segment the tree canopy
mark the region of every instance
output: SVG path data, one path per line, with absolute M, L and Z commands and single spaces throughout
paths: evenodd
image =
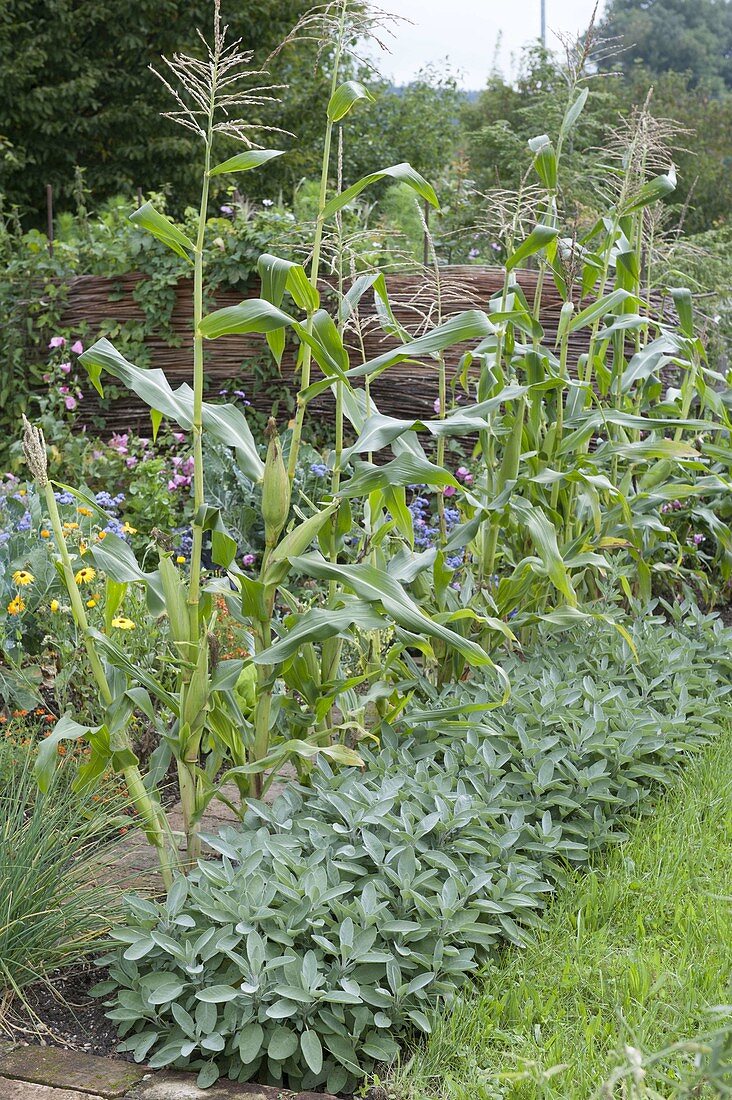
M 732 89 L 732 3 L 728 0 L 609 0 L 604 17 L 599 28 L 603 36 L 622 37 L 623 53 L 605 61 L 605 67 L 620 67 L 627 72 L 639 63 L 653 74 L 671 72 L 691 74 L 693 84 L 705 83 L 715 90 Z
M 19 205 L 21 212 L 40 218 L 45 201 L 45 185 L 51 182 L 60 205 L 72 195 L 75 165 L 84 167 L 89 188 L 97 199 L 138 187 L 145 191 L 167 187 L 174 206 L 180 208 L 193 198 L 199 185 L 191 170 L 191 136 L 159 116 L 171 106 L 169 94 L 147 65 L 159 67 L 160 55 L 179 51 L 196 53 L 203 49 L 196 31 L 210 32 L 212 6 L 209 0 L 5 0 L 0 7 L 0 186 L 7 204 Z M 254 51 L 254 63 L 260 65 L 310 6 L 310 0 L 250 0 L 245 4 L 223 5 L 232 38 L 242 38 L 242 48 Z M 297 121 L 308 114 L 308 97 L 323 95 L 322 84 L 309 73 L 309 80 L 297 79 L 299 102 L 286 95 L 283 114 L 277 122 L 286 129 L 297 129 Z M 308 49 L 301 44 L 288 48 L 278 57 L 272 78 L 275 83 L 293 82 L 294 70 L 308 65 Z

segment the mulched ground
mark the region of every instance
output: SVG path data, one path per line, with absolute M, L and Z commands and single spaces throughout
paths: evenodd
M 0 1034 L 14 1041 L 63 1047 L 96 1055 L 107 1055 L 115 1053 L 118 1040 L 115 1024 L 105 1018 L 103 1001 L 90 996 L 89 990 L 98 982 L 107 979 L 106 969 L 85 963 L 64 971 L 55 971 L 50 975 L 51 985 L 39 984 L 26 991 L 27 1007 L 16 1001 L 11 1003 L 0 1017 Z

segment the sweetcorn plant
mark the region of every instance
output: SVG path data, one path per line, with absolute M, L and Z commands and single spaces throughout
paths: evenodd
M 406 163 L 377 171 L 328 199 L 333 134 L 354 106 L 371 96 L 358 81 L 340 82 L 340 62 L 347 43 L 369 27 L 369 17 L 343 0 L 304 20 L 302 33 L 314 30 L 336 43 L 325 131 L 322 177 L 309 273 L 300 265 L 266 254 L 258 262 L 264 297 L 204 316 L 205 232 L 211 178 L 257 169 L 281 154 L 279 150 L 257 148 L 244 112 L 270 98 L 272 91 L 236 43 L 227 46 L 216 0 L 213 39 L 204 59 L 176 54 L 167 64 L 166 82 L 176 102 L 168 117 L 193 134 L 203 149 L 201 203 L 195 240 L 147 202 L 132 215 L 132 220 L 173 251 L 193 277 L 193 383 L 173 390 L 161 370 L 140 368 L 127 361 L 108 340 L 100 340 L 80 357 L 100 393 L 102 372 L 110 373 L 151 407 L 154 432 L 165 415 L 191 434 L 193 459 L 193 514 L 190 566 L 187 577 L 178 566 L 169 534 L 157 532 L 157 569 L 142 568 L 128 544 L 112 535 L 89 549 L 83 565 L 105 575 L 107 608 L 119 608 L 131 583 L 145 588 L 151 614 L 167 616 L 171 646 L 166 658 L 178 674 L 174 691 L 131 659 L 122 646 L 90 623 L 79 586 L 79 563 L 67 544 L 48 471 L 45 442 L 39 430 L 27 424 L 23 448 L 50 518 L 56 555 L 99 696 L 100 722 L 85 726 L 66 714 L 42 747 L 37 768 L 42 786 L 48 785 L 60 741 L 85 738 L 93 751 L 79 783 L 89 782 L 109 767 L 123 774 L 151 842 L 156 848 L 167 885 L 179 860 L 178 845 L 156 788 L 172 756 L 177 767 L 188 859 L 199 854 L 198 826 L 207 805 L 232 780 L 243 796 L 262 791 L 264 773 L 289 757 L 306 763 L 319 753 L 348 764 L 360 759 L 332 727 L 331 710 L 343 687 L 339 671 L 340 637 L 354 629 L 377 630 L 396 621 L 412 632 L 432 634 L 478 666 L 493 664 L 480 645 L 423 614 L 396 578 L 370 564 L 350 597 L 340 595 L 338 553 L 345 528 L 350 530 L 349 492 L 338 494 L 343 462 L 343 416 L 353 400 L 340 328 L 320 305 L 318 282 L 325 227 L 354 196 L 381 179 L 401 180 L 427 201 L 438 203 L 430 185 Z M 268 426 L 264 462 L 241 408 L 205 401 L 204 340 L 239 332 L 263 332 L 277 361 L 284 350 L 284 326 L 293 328 L 301 342 L 301 382 L 287 458 L 274 420 Z M 235 544 L 219 508 L 205 501 L 203 434 L 235 451 L 239 468 L 254 483 L 261 483 L 261 515 L 265 546 L 256 580 L 234 565 Z M 295 522 L 287 526 L 306 411 L 311 398 L 331 384 L 335 387 L 338 429 L 329 500 L 314 503 L 302 496 Z M 316 537 L 322 538 L 334 576 L 329 577 L 328 608 L 293 613 L 282 625 L 276 624 L 276 598 L 293 607 L 283 584 Z M 217 597 L 222 594 L 251 635 L 254 667 L 244 672 L 241 661 L 220 661 L 213 639 Z M 162 741 L 149 773 L 143 777 L 131 743 L 130 722 L 137 711 L 154 723 Z M 287 720 L 300 706 L 283 707 L 276 681 L 286 671 L 286 685 L 309 703 L 305 720 L 288 729 Z M 217 164 L 213 152 L 221 136 L 244 143 L 245 150 Z M 203 569 L 204 539 L 209 539 L 213 564 L 229 574 L 226 581 L 209 580 Z M 246 683 L 255 678 L 253 705 L 242 708 L 242 672 Z M 281 309 L 285 292 L 305 315 L 300 322 Z M 388 500 L 373 499 L 371 510 L 383 527 Z M 103 510 L 81 489 L 69 489 L 96 515 Z M 272 749 L 273 726 L 282 711 L 283 743 Z M 326 370 L 326 382 L 310 382 L 313 360 Z M 323 643 L 321 659 L 313 646 Z
M 397 728 L 385 734 L 380 751 L 364 753 L 366 770 L 317 768 L 311 789 L 290 785 L 272 806 L 252 800 L 242 826 L 205 839 L 219 860 L 202 860 L 187 878 L 179 877 L 162 902 L 128 897 L 126 926 L 112 932 L 120 947 L 108 959 L 111 979 L 98 987 L 125 1039 L 121 1048 L 154 1066 L 192 1065 L 206 1086 L 221 1073 L 242 1081 L 257 1078 L 287 1087 L 349 1090 L 377 1063 L 391 1061 L 409 1030 L 430 1031 L 430 1010 L 451 997 L 501 942 L 521 943 L 567 862 L 583 866 L 602 845 L 623 839 L 628 812 L 647 809 L 649 787 L 669 780 L 675 764 L 716 734 L 728 694 L 730 632 L 686 604 L 671 627 L 650 612 L 630 628 L 635 651 L 607 626 L 585 627 L 548 662 L 545 637 L 533 658 L 510 667 L 515 689 L 509 707 L 495 711 L 496 692 L 454 688 L 428 709 L 412 707 Z
M 418 331 L 408 331 L 392 309 L 383 272 L 348 275 L 341 213 L 378 183 L 401 182 L 423 203 L 438 206 L 434 189 L 407 162 L 377 169 L 343 190 L 339 168 L 353 111 L 367 109 L 371 94 L 359 81 L 340 79 L 348 44 L 370 28 L 365 6 L 337 0 L 305 18 L 299 31 L 332 44 L 332 79 L 311 255 L 307 267 L 268 252 L 257 262 L 262 295 L 204 315 L 205 221 L 211 177 L 264 167 L 280 151 L 254 148 L 242 109 L 270 92 L 242 88 L 248 57 L 225 43 L 217 8 L 213 43 L 205 59 L 175 56 L 169 66 L 176 106 L 170 117 L 196 136 L 203 150 L 201 205 L 195 240 L 148 202 L 131 216 L 192 270 L 194 295 L 192 384 L 172 389 L 163 372 L 130 364 L 108 340 L 100 340 L 81 357 L 96 387 L 108 373 L 150 406 L 155 429 L 165 416 L 192 435 L 194 503 L 190 573 L 180 571 L 169 535 L 158 532 L 155 569 L 112 535 L 89 551 L 89 560 L 106 578 L 108 603 L 121 606 L 128 585 L 143 587 L 152 614 L 167 616 L 171 646 L 162 657 L 177 674 L 173 691 L 88 622 L 60 525 L 53 520 L 56 549 L 100 696 L 100 722 L 86 727 L 65 715 L 40 754 L 39 773 L 46 784 L 60 739 L 85 737 L 94 749 L 88 779 L 110 766 L 125 774 L 169 885 L 179 849 L 155 789 L 172 756 L 177 768 L 189 858 L 199 853 L 198 826 L 208 803 L 232 781 L 242 798 L 261 794 L 285 759 L 305 774 L 315 756 L 355 765 L 359 755 L 344 741 L 346 729 L 377 737 L 400 717 L 418 663 L 431 689 L 490 673 L 510 693 L 500 650 L 528 638 L 543 620 L 563 629 L 608 612 L 591 604 L 606 574 L 617 575 L 625 599 L 650 596 L 658 546 L 668 535 L 663 502 L 689 498 L 704 515 L 722 563 L 732 560 L 732 536 L 711 505 L 730 491 L 730 388 L 707 363 L 688 290 L 654 283 L 655 206 L 676 186 L 674 170 L 661 146 L 645 141 L 653 126 L 646 112 L 633 121 L 623 155 L 606 170 L 607 215 L 579 236 L 562 225 L 561 157 L 589 94 L 581 72 L 574 73 L 558 133 L 532 138 L 528 152 L 537 183 L 506 205 L 504 287 L 485 307 L 447 314 L 434 247 L 430 302 Z M 246 333 L 262 333 L 278 366 L 288 337 L 297 341 L 300 384 L 289 440 L 273 421 L 258 444 L 240 407 L 205 400 L 205 341 Z M 223 510 L 206 499 L 203 434 L 235 453 L 239 469 L 261 489 L 260 524 L 265 544 L 257 576 L 239 570 Z M 383 416 L 374 401 L 371 385 L 385 370 L 413 358 L 433 358 L 440 397 L 434 419 Z M 321 493 L 313 500 L 294 483 L 310 401 L 328 390 L 335 400 L 335 443 Z M 217 596 L 252 637 L 250 661 L 221 661 L 213 641 Z M 438 492 L 438 541 L 420 553 L 407 495 L 415 484 Z M 143 777 L 129 742 L 129 724 L 136 711 L 155 724 L 162 743 L 150 772 Z M 380 356 L 365 360 L 360 302 L 370 294 L 390 344 Z M 541 289 L 552 278 L 564 301 L 555 348 L 548 345 L 541 321 Z M 448 440 L 475 445 L 473 484 L 462 484 L 444 465 Z M 28 432 L 27 447 L 54 520 L 41 439 Z M 327 249 L 336 278 L 336 309 L 322 308 L 320 274 Z M 540 265 L 538 293 L 528 302 L 516 272 L 527 262 Z M 314 601 L 303 607 L 288 589 L 296 573 L 316 581 Z M 448 402 L 448 356 L 463 353 L 454 383 L 465 391 L 465 404 Z M 569 371 L 571 337 L 586 331 L 589 347 L 573 379 Z M 220 135 L 245 142 L 246 150 L 215 164 Z M 448 529 L 444 497 L 461 491 L 461 521 Z M 342 657 L 351 640 L 365 658 L 352 676 Z M 224 577 L 212 578 L 202 569 L 204 540 Z M 674 304 L 674 316 L 657 310 L 652 291 L 662 289 Z M 359 505 L 364 518 L 355 543 L 345 550 Z M 347 423 L 357 440 L 345 446 Z M 673 386 L 660 373 L 673 370 Z

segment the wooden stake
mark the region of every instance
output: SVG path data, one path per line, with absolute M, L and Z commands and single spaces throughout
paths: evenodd
M 48 249 L 50 257 L 53 257 L 54 247 L 54 231 L 53 208 L 53 189 L 51 184 L 46 184 L 47 225 Z

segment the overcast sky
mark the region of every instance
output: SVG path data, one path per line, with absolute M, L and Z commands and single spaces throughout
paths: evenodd
M 495 60 L 505 76 L 512 72 L 512 55 L 518 55 L 522 46 L 539 37 L 541 0 L 381 0 L 381 7 L 408 20 L 413 24 L 398 24 L 394 27 L 396 36 L 391 43 L 391 55 L 380 55 L 379 68 L 397 83 L 407 83 L 424 64 L 442 62 L 447 57 L 462 86 L 471 89 L 482 89 Z M 573 33 L 586 29 L 595 0 L 546 0 L 547 22 L 547 45 L 552 49 L 559 45 L 553 31 Z

